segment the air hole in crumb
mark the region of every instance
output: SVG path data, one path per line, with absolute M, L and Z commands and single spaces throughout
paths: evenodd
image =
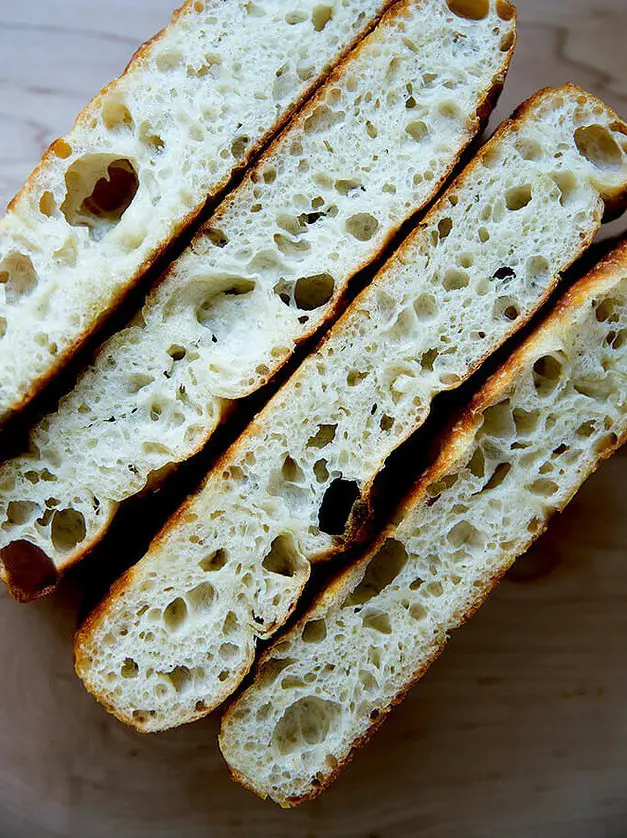
M 511 469 L 511 463 L 500 463 L 496 468 L 488 481 L 481 491 L 490 491 L 500 486 L 505 480 Z
M 282 464 L 281 473 L 282 477 L 286 482 L 298 484 L 303 482 L 305 478 L 303 471 L 296 461 L 289 455 L 286 455 Z
M 15 525 L 21 525 L 26 523 L 33 518 L 40 508 L 37 503 L 25 501 L 11 501 L 7 506 L 6 514 L 8 523 Z
M 409 609 L 409 614 L 415 621 L 419 622 L 425 619 L 428 615 L 427 609 L 420 603 L 414 603 Z
M 187 666 L 176 666 L 169 672 L 164 674 L 164 677 L 170 682 L 177 693 L 181 693 L 182 692 L 191 685 L 192 677 L 192 672 Z
M 390 618 L 388 614 L 383 612 L 370 612 L 363 615 L 363 628 L 369 628 L 381 633 L 388 635 L 392 633 L 392 628 Z
M 199 278 L 198 283 L 201 287 L 206 282 L 210 290 L 202 297 L 197 305 L 195 314 L 199 324 L 212 332 L 215 343 L 220 338 L 227 338 L 230 331 L 230 315 L 227 315 L 227 310 L 247 304 L 241 299 L 253 293 L 256 287 L 254 281 L 243 277 L 227 275 L 223 277 L 215 277 Z
M 524 208 L 531 202 L 532 196 L 532 186 L 528 184 L 510 189 L 506 192 L 506 202 L 507 208 L 511 211 L 518 211 Z
M 5 290 L 5 298 L 8 303 L 14 303 L 31 293 L 39 282 L 31 260 L 28 256 L 15 252 L 10 252 L 0 264 L 0 284 Z
M 318 32 L 322 31 L 333 16 L 333 10 L 332 6 L 324 4 L 317 4 L 312 11 L 312 23 L 315 31 Z
M 469 275 L 464 271 L 454 269 L 450 269 L 445 274 L 443 280 L 443 288 L 447 291 L 459 290 L 468 286 L 470 281 Z
M 285 577 L 292 578 L 297 574 L 299 562 L 299 558 L 295 548 L 293 539 L 288 535 L 281 535 L 274 539 L 269 552 L 264 559 L 262 564 L 265 569 L 270 572 Z
M 208 582 L 203 582 L 188 592 L 187 599 L 195 614 L 202 616 L 208 614 L 212 609 L 215 598 L 215 588 Z
M 140 141 L 150 149 L 155 155 L 159 155 L 165 147 L 165 142 L 159 135 L 152 133 L 149 123 L 145 122 L 140 125 L 139 136 Z
M 303 22 L 307 19 L 306 13 L 301 11 L 292 11 L 285 15 L 285 21 L 290 25 L 296 25 Z
M 238 652 L 238 648 L 235 644 L 231 643 L 222 643 L 219 649 L 219 654 L 222 659 L 226 661 L 232 661 L 236 657 Z
M 588 421 L 581 424 L 576 431 L 576 435 L 587 438 L 591 437 L 596 431 L 596 427 L 595 423 L 591 421 Z
M 545 497 L 549 497 L 555 494 L 558 490 L 558 485 L 553 481 L 547 478 L 539 478 L 526 486 L 527 489 L 533 494 Z
M 298 278 L 294 288 L 294 300 L 298 309 L 307 311 L 316 309 L 324 305 L 330 300 L 333 295 L 335 284 L 334 278 L 327 273 Z
M 440 115 L 446 118 L 460 118 L 461 111 L 458 105 L 453 101 L 442 101 L 438 107 L 438 111 Z
M 179 361 L 184 359 L 187 353 L 185 348 L 179 345 L 171 345 L 168 350 L 168 355 L 175 361 Z
M 533 380 L 536 390 L 540 396 L 550 395 L 557 386 L 562 375 L 563 365 L 555 356 L 547 355 L 538 359 L 533 366 Z
M 516 300 L 511 297 L 498 297 L 493 307 L 493 318 L 497 320 L 503 318 L 509 321 L 515 321 L 520 315 L 520 311 Z
M 126 679 L 134 678 L 137 677 L 139 670 L 137 663 L 131 658 L 127 657 L 124 661 L 121 668 L 121 676 Z
M 506 280 L 510 280 L 516 277 L 516 272 L 512 268 L 507 266 L 503 266 L 498 269 L 493 275 L 493 279 Z
M 166 608 L 163 615 L 164 623 L 166 630 L 171 633 L 177 633 L 183 628 L 188 616 L 188 608 L 186 602 L 180 597 L 178 597 L 170 602 Z
M 339 179 L 335 181 L 335 189 L 341 194 L 346 196 L 351 192 L 355 190 L 360 188 L 362 185 L 361 181 L 357 179 Z
M 440 220 L 438 224 L 438 230 L 440 239 L 442 240 L 448 237 L 452 229 L 453 225 L 452 218 L 447 217 Z
M 361 381 L 365 380 L 368 376 L 368 372 L 363 372 L 355 369 L 348 371 L 347 378 L 347 386 L 352 387 L 357 386 Z
M 307 443 L 307 447 L 320 449 L 325 447 L 334 440 L 337 428 L 337 425 L 325 424 L 318 425 L 318 430 L 315 435 L 310 438 Z
M 105 97 L 102 107 L 102 114 L 104 125 L 109 131 L 118 130 L 123 128 L 130 129 L 134 128 L 134 121 L 128 108 L 114 93 L 110 93 Z
M 86 533 L 86 528 L 85 519 L 82 513 L 73 509 L 64 509 L 55 511 L 52 519 L 51 528 L 51 539 L 55 549 L 65 552 L 68 552 L 72 550 L 85 539 Z
M 319 527 L 322 532 L 331 535 L 338 535 L 344 532 L 352 510 L 360 495 L 359 488 L 357 482 L 337 477 L 326 490 L 319 512 Z
M 513 417 L 517 435 L 524 436 L 534 433 L 538 425 L 539 419 L 539 413 L 537 410 L 527 411 L 521 408 L 515 408 L 513 411 Z
M 341 707 L 337 703 L 314 696 L 299 699 L 287 709 L 275 728 L 272 739 L 273 745 L 281 754 L 286 755 L 306 750 L 325 741 L 338 724 L 341 714 Z
M 216 228 L 210 228 L 204 232 L 205 234 L 212 244 L 220 248 L 225 247 L 228 243 L 228 238 L 225 233 L 221 230 Z
M 433 348 L 428 350 L 422 354 L 419 361 L 420 365 L 423 370 L 428 372 L 432 372 L 434 368 L 434 364 L 439 354 L 439 349 Z
M 327 462 L 325 459 L 321 459 L 315 462 L 313 467 L 313 471 L 318 483 L 323 484 L 328 480 L 329 476 L 329 472 L 327 466 Z
M 302 632 L 302 640 L 306 643 L 319 643 L 326 639 L 327 635 L 327 629 L 325 621 L 321 619 L 306 622 Z
M 408 561 L 408 554 L 403 544 L 397 540 L 391 538 L 386 540 L 368 564 L 364 577 L 344 602 L 342 607 L 350 607 L 363 604 L 377 596 L 396 579 Z
M 110 155 L 87 155 L 76 161 L 66 172 L 65 179 L 67 192 L 61 210 L 69 224 L 73 226 L 87 226 L 94 238 L 99 239 L 118 223 L 131 204 L 139 187 L 139 180 L 134 167 L 130 160 L 125 158 L 116 158 Z
M 461 521 L 453 526 L 447 535 L 447 539 L 452 546 L 457 549 L 465 547 L 472 549 L 481 549 L 484 545 L 484 537 L 469 521 Z
M 617 311 L 622 305 L 619 299 L 611 297 L 606 297 L 597 305 L 596 312 L 596 318 L 598 322 L 609 322 L 611 323 L 618 322 L 619 318 Z
M 560 204 L 564 206 L 568 205 L 575 194 L 579 186 L 579 181 L 577 177 L 573 172 L 568 171 L 554 172 L 551 176 L 559 190 L 560 194 Z
M 369 213 L 357 213 L 346 220 L 346 231 L 359 241 L 367 241 L 372 239 L 380 225 L 378 220 L 374 216 Z
M 199 567 L 206 572 L 216 572 L 222 569 L 227 561 L 227 555 L 224 549 L 220 548 L 202 559 L 199 563 Z
M 497 14 L 502 20 L 507 21 L 511 20 L 514 16 L 515 12 L 515 7 L 507 0 L 497 0 Z
M 39 209 L 41 213 L 47 217 L 52 217 L 56 210 L 56 203 L 52 194 L 50 191 L 44 191 L 39 202 Z
M 417 316 L 421 320 L 425 320 L 434 316 L 437 312 L 437 304 L 434 296 L 428 293 L 421 293 L 416 299 L 414 303 L 414 310 Z
M 177 50 L 170 51 L 164 51 L 156 55 L 155 62 L 158 70 L 162 72 L 168 72 L 178 67 L 181 63 L 183 59 L 182 53 Z
M 242 159 L 244 157 L 249 141 L 249 136 L 241 136 L 236 138 L 233 142 L 231 146 L 231 152 L 233 156 L 236 160 Z
M 424 121 L 416 120 L 411 122 L 407 125 L 405 130 L 412 138 L 415 142 L 422 142 L 430 133 L 427 125 Z
M 607 129 L 600 125 L 592 125 L 576 129 L 574 136 L 576 145 L 579 153 L 595 166 L 602 169 L 619 169 L 622 161 L 622 153 L 620 147 Z
M 481 448 L 477 448 L 474 452 L 467 466 L 470 472 L 477 478 L 483 478 L 485 473 L 485 456 Z
M 484 19 L 488 16 L 490 8 L 489 0 L 446 0 L 448 7 L 456 16 L 472 20 L 480 20 Z
M 510 50 L 513 46 L 515 42 L 516 36 L 514 32 L 510 32 L 503 35 L 500 42 L 499 47 L 502 52 L 506 52 Z

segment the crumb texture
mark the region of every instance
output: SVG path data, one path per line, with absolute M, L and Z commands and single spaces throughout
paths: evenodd
M 353 537 L 352 523 L 368 499 L 369 487 L 391 452 L 424 421 L 435 394 L 456 386 L 537 307 L 542 299 L 599 228 L 606 200 L 619 199 L 627 183 L 627 140 L 615 115 L 576 87 L 541 93 L 515 122 L 496 136 L 436 205 L 414 233 L 333 328 L 327 340 L 301 366 L 209 476 L 203 488 L 164 531 L 117 592 L 105 602 L 77 638 L 77 669 L 89 688 L 126 721 L 132 717 L 147 730 L 176 725 L 214 707 L 237 687 L 253 656 L 256 639 L 268 637 L 287 619 L 309 575 L 311 561 L 329 556 Z M 133 678 L 119 677 L 126 658 L 134 661 Z M 455 537 L 462 545 L 475 537 L 462 526 Z M 592 129 L 604 142 L 581 143 Z M 619 157 L 606 160 L 605 147 L 618 148 Z M 167 675 L 173 671 L 185 674 L 173 687 Z M 173 624 L 164 619 L 170 609 L 178 616 Z M 195 604 L 199 588 L 204 593 L 200 611 Z
M 358 743 L 423 672 L 445 644 L 448 635 L 483 598 L 491 585 L 539 533 L 554 510 L 562 509 L 597 464 L 623 440 L 627 431 L 627 247 L 623 247 L 619 264 L 610 265 L 591 281 L 584 280 L 564 311 L 553 316 L 479 396 L 477 409 L 444 442 L 439 461 L 379 544 L 326 592 L 317 606 L 267 653 L 253 684 L 226 714 L 221 733 L 221 748 L 232 769 L 253 789 L 285 806 L 317 793 L 331 781 Z
M 254 150 L 343 51 L 353 43 L 387 4 L 381 0 L 331 0 L 325 4 L 306 0 L 293 9 L 283 0 L 189 0 L 161 36 L 143 50 L 128 72 L 105 89 L 83 111 L 71 132 L 52 146 L 0 223 L 0 419 L 19 407 L 64 358 L 179 231 L 228 180 L 233 170 L 244 165 Z
M 43 550 L 59 570 L 70 564 L 104 533 L 119 504 L 160 479 L 174 463 L 184 460 L 200 448 L 224 416 L 230 402 L 262 386 L 293 351 L 295 344 L 331 315 L 352 274 L 372 259 L 404 220 L 429 201 L 478 127 L 477 109 L 496 77 L 502 75 L 510 54 L 499 48 L 504 35 L 513 32 L 513 21 L 502 21 L 494 9 L 480 26 L 455 16 L 443 0 L 407 4 L 387 16 L 337 76 L 332 77 L 236 192 L 222 206 L 152 294 L 135 322 L 108 342 L 69 395 L 31 434 L 28 454 L 0 466 L 0 510 L 7 518 L 0 532 L 0 547 L 25 541 Z

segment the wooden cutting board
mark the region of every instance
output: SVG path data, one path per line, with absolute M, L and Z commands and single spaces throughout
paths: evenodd
M 217 724 L 214 718 L 161 736 L 140 737 L 113 720 L 86 694 L 72 672 L 70 640 L 82 591 L 72 580 L 48 601 L 24 607 L 0 595 L 0 838 L 287 838 L 406 838 L 626 838 L 627 827 L 627 451 L 614 457 L 593 477 L 512 579 L 505 582 L 467 627 L 455 636 L 445 654 L 328 793 L 297 811 L 284 812 L 238 788 L 229 780 L 215 741 Z M 165 24 L 172 0 L 0 0 L 0 205 L 15 193 L 50 139 L 64 132 L 84 102 L 121 69 L 140 41 Z M 594 91 L 627 117 L 627 0 L 519 0 L 520 44 L 497 115 L 501 119 L 536 88 L 572 80 Z M 617 222 L 611 231 L 626 230 L 627 222 Z M 539 578 L 520 580 L 554 567 Z

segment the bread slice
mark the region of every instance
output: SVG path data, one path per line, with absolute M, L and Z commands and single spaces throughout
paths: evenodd
M 356 749 L 372 735 L 387 715 L 442 651 L 450 633 L 474 612 L 517 557 L 544 530 L 551 513 L 564 508 L 583 482 L 625 439 L 627 434 L 627 241 L 610 258 L 572 288 L 555 311 L 487 383 L 457 425 L 443 439 L 440 456 L 375 545 L 323 593 L 309 612 L 263 655 L 253 683 L 225 713 L 219 742 L 235 778 L 257 793 L 290 807 L 314 796 L 333 781 Z
M 119 503 L 143 490 L 169 467 L 198 451 L 227 412 L 231 402 L 262 386 L 291 354 L 296 344 L 332 316 L 351 275 L 373 259 L 404 221 L 433 197 L 490 109 L 490 98 L 501 87 L 513 47 L 516 23 L 511 6 L 493 2 L 482 20 L 456 16 L 444 0 L 405 0 L 387 14 L 375 30 L 331 76 L 235 192 L 222 205 L 149 298 L 138 321 L 112 338 L 63 402 L 31 434 L 28 454 L 0 466 L 0 515 L 6 518 L 0 532 L 0 547 L 9 584 L 18 597 L 27 598 L 50 588 L 65 568 L 79 559 L 106 531 Z
M 252 664 L 257 638 L 269 638 L 289 616 L 310 573 L 310 562 L 324 559 L 354 542 L 368 513 L 372 483 L 391 452 L 426 419 L 434 394 L 456 386 L 534 312 L 555 286 L 560 274 L 593 239 L 607 206 L 614 209 L 624 200 L 627 184 L 627 128 L 598 100 L 573 86 L 537 93 L 509 123 L 504 124 L 329 333 L 319 349 L 308 358 L 210 473 L 202 489 L 182 507 L 153 543 L 147 555 L 120 580 L 78 633 L 75 649 L 77 670 L 89 690 L 120 718 L 144 730 L 156 730 L 198 718 L 232 693 Z
M 0 226 L 0 422 L 26 403 L 58 369 L 205 204 L 225 187 L 234 171 L 245 166 L 259 147 L 281 126 L 337 60 L 372 27 L 391 0 L 303 0 L 293 9 L 280 0 L 189 0 L 174 16 L 170 25 L 137 52 L 124 74 L 101 92 L 79 116 L 69 135 L 53 144 L 12 203 Z

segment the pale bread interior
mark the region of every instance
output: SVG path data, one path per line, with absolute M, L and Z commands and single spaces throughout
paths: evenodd
M 76 636 L 76 666 L 87 687 L 120 718 L 144 730 L 155 730 L 193 720 L 218 704 L 235 689 L 252 662 L 257 637 L 268 637 L 287 619 L 310 573 L 310 561 L 327 556 L 351 539 L 344 529 L 353 504 L 367 501 L 369 488 L 388 455 L 426 419 L 433 396 L 457 385 L 535 309 L 599 228 L 606 202 L 619 204 L 627 184 L 627 140 L 624 127 L 602 103 L 575 87 L 541 93 L 484 148 L 399 251 L 338 322 L 321 348 L 306 360 L 207 479 L 204 487 L 184 508 Z
M 603 456 L 614 449 L 627 432 L 627 246 L 614 264 L 608 265 L 594 281 L 584 280 L 564 312 L 556 314 L 489 385 L 468 418 L 443 441 L 441 458 L 374 551 L 338 580 L 298 625 L 269 650 L 253 684 L 226 714 L 221 733 L 221 748 L 235 775 L 258 793 L 286 806 L 317 793 L 330 781 L 352 751 L 438 655 L 452 629 L 456 628 L 519 554 L 543 530 L 549 516 L 567 502 Z
M 0 223 L 0 420 L 22 405 L 115 303 L 145 267 L 246 160 L 262 139 L 273 132 L 321 74 L 363 33 L 387 4 L 381 0 L 300 0 L 294 5 L 281 0 L 189 0 L 161 37 L 145 50 L 129 71 L 94 99 L 65 138 L 55 143 Z
M 331 315 L 352 274 L 373 258 L 405 219 L 431 199 L 479 125 L 477 110 L 494 84 L 500 82 L 510 57 L 515 21 L 500 18 L 494 1 L 486 18 L 476 21 L 454 15 L 443 0 L 409 3 L 389 15 L 302 112 L 236 192 L 223 205 L 148 300 L 136 322 L 110 339 L 71 393 L 31 433 L 28 453 L 0 466 L 0 548 L 24 540 L 43 552 L 58 570 L 71 564 L 105 532 L 118 505 L 163 477 L 168 468 L 192 455 L 208 439 L 232 402 L 262 385 L 293 351 L 296 343 Z

